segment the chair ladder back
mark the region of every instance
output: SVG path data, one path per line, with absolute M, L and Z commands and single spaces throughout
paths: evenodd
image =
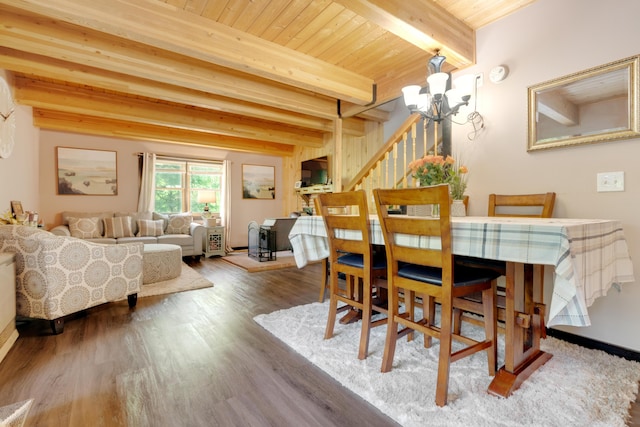
M 549 193 L 516 195 L 507 195 L 489 194 L 488 216 L 515 217 L 531 217 L 548 218 L 552 217 L 556 196 L 555 192 L 547 192 Z M 539 213 L 535 213 L 528 211 L 525 213 L 497 211 L 502 207 L 531 208 L 536 207 L 540 209 Z
M 352 192 L 334 193 L 327 193 L 319 194 L 316 199 L 317 206 L 325 224 L 327 232 L 329 244 L 332 252 L 342 251 L 363 254 L 369 252 L 370 244 L 369 226 L 366 199 L 366 195 L 364 190 L 357 190 Z M 362 235 L 360 239 L 349 239 L 344 237 L 342 232 L 358 232 Z M 357 209 L 357 213 L 352 212 Z
M 451 259 L 450 206 L 448 187 L 445 185 L 432 187 L 433 191 L 419 191 L 415 188 L 384 190 L 374 190 L 374 197 L 387 252 L 387 260 L 394 263 L 403 262 L 441 268 L 449 268 L 444 260 Z M 405 206 L 440 204 L 440 218 L 411 217 L 394 215 L 389 215 L 386 206 L 397 205 L 400 201 Z M 417 248 L 401 244 L 403 239 L 440 239 L 441 249 L 427 248 Z

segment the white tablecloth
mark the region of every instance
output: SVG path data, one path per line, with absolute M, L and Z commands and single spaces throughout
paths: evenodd
M 622 227 L 619 221 L 611 220 L 584 219 L 485 217 L 452 218 L 453 254 L 507 261 L 534 264 L 553 265 L 555 270 L 554 282 L 547 322 L 548 326 L 564 324 L 575 326 L 590 326 L 590 321 L 587 310 L 597 297 L 604 296 L 613 284 L 635 282 L 633 269 Z M 328 257 L 329 252 L 325 227 L 321 216 L 301 216 L 296 222 L 289 235 L 297 265 L 300 269 L 311 261 L 315 261 Z M 384 241 L 377 216 L 370 218 L 372 243 L 383 245 Z M 423 247 L 436 247 L 440 242 L 424 237 L 407 240 L 408 244 Z M 356 240 L 360 238 L 357 234 L 350 237 Z

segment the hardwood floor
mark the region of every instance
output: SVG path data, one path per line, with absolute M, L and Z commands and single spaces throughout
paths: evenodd
M 19 326 L 20 337 L 0 366 L 0 406 L 27 399 L 34 399 L 26 427 L 89 426 L 331 426 L 395 426 L 393 421 L 350 392 L 271 335 L 252 320 L 255 315 L 316 301 L 318 296 L 320 264 L 311 265 L 302 270 L 292 269 L 250 274 L 219 259 L 209 258 L 189 263 L 215 284 L 213 288 L 139 299 L 135 311 L 129 311 L 126 301 L 107 304 L 88 310 L 85 316 L 66 321 L 64 333 L 57 336 L 50 335 L 47 322 L 33 321 Z
M 350 392 L 260 327 L 252 319 L 255 315 L 316 301 L 321 264 L 311 265 L 302 270 L 292 269 L 254 273 L 248 273 L 217 258 L 189 262 L 216 285 L 212 288 L 140 299 L 135 310 L 129 311 L 126 301 L 108 304 L 88 310 L 85 315 L 66 321 L 64 334 L 51 336 L 47 322 L 33 321 L 19 325 L 20 337 L 0 366 L 0 406 L 27 399 L 35 399 L 25 427 L 90 426 L 175 427 L 198 426 L 396 426 L 393 421 Z M 631 409 L 630 426 L 640 426 L 640 405 L 637 401 Z

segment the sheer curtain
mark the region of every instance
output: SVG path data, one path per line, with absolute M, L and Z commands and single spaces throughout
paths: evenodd
M 138 204 L 138 212 L 152 212 L 155 207 L 154 193 L 155 191 L 155 171 L 156 153 L 142 153 L 140 157 L 141 162 L 140 175 L 140 188 Z
M 230 210 L 231 202 L 230 204 L 231 190 L 231 162 L 225 159 L 224 164 L 222 191 L 223 202 L 221 216 L 221 223 L 224 227 L 226 252 L 234 251 L 229 242 L 230 231 L 229 233 L 229 224 L 231 216 Z

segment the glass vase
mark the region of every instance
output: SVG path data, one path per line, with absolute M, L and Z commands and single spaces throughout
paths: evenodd
M 431 207 L 431 217 L 434 218 L 439 218 L 440 216 L 440 205 L 438 204 L 432 204 Z

